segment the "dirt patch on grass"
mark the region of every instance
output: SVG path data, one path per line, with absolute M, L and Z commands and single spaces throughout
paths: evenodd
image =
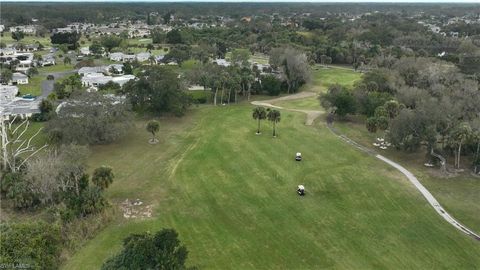
M 152 209 L 153 205 L 147 205 L 139 199 L 133 200 L 126 199 L 125 201 L 121 203 L 120 207 L 121 207 L 123 213 L 123 217 L 127 219 L 135 219 L 140 218 L 140 219 L 153 217 L 152 216 Z

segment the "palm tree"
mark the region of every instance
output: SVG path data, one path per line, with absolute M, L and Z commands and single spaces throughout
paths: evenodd
M 71 64 L 71 58 L 67 56 L 65 56 L 63 60 L 64 64 L 64 65 Z
M 152 52 L 150 51 L 154 49 L 154 48 L 153 44 L 147 44 L 146 49 L 147 51 Z
M 266 112 L 265 108 L 261 107 L 257 107 L 253 109 L 253 113 L 252 115 L 253 119 L 258 120 L 258 128 L 256 134 L 261 134 L 260 129 L 260 121 L 264 119 L 266 119 Z
M 158 141 L 155 136 L 156 132 L 158 132 L 160 126 L 159 122 L 155 120 L 152 120 L 147 123 L 147 125 L 146 130 L 151 133 L 152 133 L 152 138 L 150 139 L 150 143 L 157 143 Z
M 268 120 L 272 122 L 273 124 L 273 137 L 276 137 L 276 123 L 280 122 L 281 116 L 280 112 L 278 110 L 272 109 L 274 110 L 268 110 L 267 116 Z
M 106 189 L 113 181 L 114 175 L 111 167 L 103 166 L 100 167 L 95 169 L 93 173 L 92 180 L 92 181 L 95 185 L 101 189 Z
M 154 65 L 156 63 L 156 59 L 154 55 L 151 55 L 148 60 L 149 60 L 150 64 L 150 65 Z
M 469 139 L 472 134 L 472 129 L 469 123 L 463 122 L 465 123 L 460 123 L 453 131 L 451 135 L 451 144 L 457 147 L 458 147 L 456 153 L 455 167 L 458 169 L 460 168 L 460 160 L 462 147 L 465 142 Z

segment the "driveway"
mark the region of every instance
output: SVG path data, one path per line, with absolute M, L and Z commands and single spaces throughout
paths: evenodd
M 56 80 L 63 77 L 77 72 L 78 70 L 77 69 L 73 70 L 59 72 L 43 73 L 41 73 L 40 76 L 45 76 L 45 79 L 47 75 L 52 75 L 54 76 L 54 80 L 45 80 L 41 82 L 42 95 L 39 97 L 40 99 L 47 98 L 49 94 L 53 91 L 54 85 L 55 80 Z

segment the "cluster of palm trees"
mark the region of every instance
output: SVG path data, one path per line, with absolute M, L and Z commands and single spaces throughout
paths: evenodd
M 280 112 L 277 110 L 268 108 L 266 109 L 263 107 L 254 107 L 252 115 L 253 119 L 257 120 L 258 122 L 258 126 L 256 134 L 258 135 L 261 134 L 260 129 L 260 124 L 261 120 L 267 119 L 271 122 L 273 123 L 273 137 L 276 137 L 276 123 L 280 122 L 281 116 Z

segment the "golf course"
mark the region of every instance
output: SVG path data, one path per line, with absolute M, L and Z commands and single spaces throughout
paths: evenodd
M 125 138 L 113 144 L 91 147 L 90 169 L 102 165 L 112 166 L 116 179 L 106 193 L 113 206 L 118 211 L 116 218 L 68 259 L 62 269 L 99 269 L 103 262 L 121 249 L 123 239 L 133 233 L 154 232 L 164 228 L 175 228 L 189 251 L 188 264 L 204 269 L 478 269 L 480 265 L 480 242 L 460 232 L 439 216 L 415 187 L 396 169 L 342 141 L 327 128 L 323 114 L 307 127 L 304 113 L 281 109 L 281 120 L 277 125 L 277 138 L 272 138 L 272 125 L 267 121 L 261 121 L 261 135 L 256 135 L 257 122 L 252 119 L 253 104 L 246 102 L 225 106 L 206 105 L 194 107 L 182 118 L 160 118 L 159 144 L 148 144 L 150 135 L 145 131 L 146 120 L 137 120 L 131 133 Z M 350 87 L 361 75 L 350 70 L 333 69 L 315 70 L 311 83 L 302 90 L 320 93 L 333 83 L 340 83 Z M 307 110 L 323 110 L 314 96 L 299 100 L 286 100 L 274 105 L 290 109 Z M 141 200 L 140 215 L 126 217 L 121 204 L 126 200 Z M 470 228 L 480 228 L 474 211 L 466 211 L 460 216 L 468 219 Z M 305 185 L 306 196 L 297 196 L 296 186 Z M 459 204 L 466 207 L 474 202 L 474 196 L 467 196 L 470 201 Z M 302 162 L 295 162 L 295 152 L 302 152 Z M 147 216 L 141 214 L 152 209 Z

